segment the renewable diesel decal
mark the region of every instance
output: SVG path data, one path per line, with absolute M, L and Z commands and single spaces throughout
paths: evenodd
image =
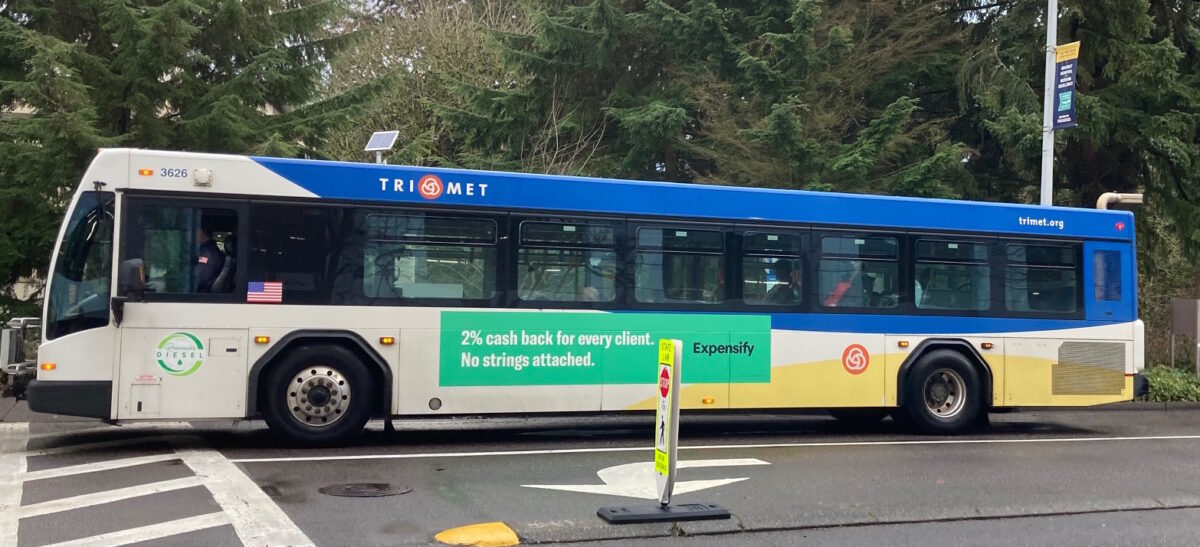
M 203 364 L 204 348 L 200 340 L 194 335 L 184 332 L 174 332 L 162 339 L 155 349 L 155 357 L 159 366 L 169 374 L 176 376 L 187 376 L 193 373 Z
M 686 383 L 770 382 L 770 320 L 769 316 L 739 315 L 608 313 L 474 312 L 445 311 L 441 317 L 440 386 L 586 385 L 652 383 L 653 371 L 647 366 L 657 358 L 657 341 L 661 338 L 684 340 L 682 381 Z

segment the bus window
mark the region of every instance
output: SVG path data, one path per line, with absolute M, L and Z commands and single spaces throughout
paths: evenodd
M 595 224 L 537 222 L 525 221 L 520 226 L 520 248 L 518 252 L 518 298 L 528 301 L 578 302 L 612 302 L 616 295 L 615 273 L 616 261 L 614 230 L 611 226 Z
M 71 212 L 64 237 L 60 243 L 53 273 L 50 282 L 45 334 L 47 341 L 67 334 L 104 326 L 109 323 L 109 298 L 111 269 L 113 208 L 114 193 L 84 192 Z
M 430 217 L 420 213 L 407 214 L 370 214 L 365 217 L 367 240 L 364 246 L 362 288 L 364 295 L 370 298 L 485 300 L 495 296 L 497 261 L 496 239 L 497 225 L 491 219 Z
M 1041 313 L 1074 313 L 1078 308 L 1079 280 L 1076 245 L 1026 244 L 1008 244 L 1006 248 L 1006 263 L 1005 294 L 1006 306 L 1009 311 Z
M 353 229 L 345 208 L 307 205 L 253 204 L 251 211 L 248 281 L 273 281 L 282 283 L 282 302 L 290 304 L 331 304 L 343 261 L 341 257 L 349 234 Z
M 795 234 L 783 233 L 747 232 L 743 237 L 742 280 L 743 300 L 746 304 L 780 306 L 800 304 L 802 298 L 802 285 L 803 261 L 798 257 L 801 253 L 801 237 Z
M 640 227 L 637 232 L 637 246 L 635 270 L 635 297 L 638 302 L 647 303 L 712 304 L 724 302 L 725 296 L 724 273 L 722 265 L 724 257 L 724 233 L 719 231 L 684 228 L 660 228 Z
M 228 293 L 234 290 L 234 271 L 236 267 L 236 246 L 238 219 L 236 212 L 229 209 L 203 208 L 196 207 L 147 205 L 139 208 L 130 237 L 135 246 L 126 253 L 131 257 L 142 258 L 145 263 L 149 287 L 154 293 L 165 294 Z
M 895 308 L 899 302 L 899 241 L 894 237 L 825 235 L 821 239 L 821 258 L 818 265 L 817 294 L 822 306 L 843 308 Z
M 1122 291 L 1122 264 L 1120 251 L 1099 250 L 1093 252 L 1093 283 L 1094 301 L 1121 301 L 1123 296 Z
M 986 244 L 975 242 L 924 240 L 917 241 L 914 287 L 915 305 L 921 309 L 960 310 L 987 310 L 990 306 L 990 268 L 988 264 L 988 249 Z

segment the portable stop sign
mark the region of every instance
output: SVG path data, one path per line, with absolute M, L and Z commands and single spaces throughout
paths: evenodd
M 655 393 L 657 397 L 657 409 L 655 417 L 654 471 L 659 505 L 602 507 L 596 512 L 599 517 L 611 524 L 620 524 L 730 518 L 730 511 L 718 505 L 709 503 L 690 503 L 671 506 L 670 502 L 676 476 L 681 372 L 682 368 L 682 340 L 659 339 Z
M 677 340 L 661 339 L 659 343 L 658 374 L 658 398 L 655 433 L 655 473 L 658 497 L 661 505 L 669 505 L 672 489 L 675 481 L 679 412 L 678 406 L 682 341 Z

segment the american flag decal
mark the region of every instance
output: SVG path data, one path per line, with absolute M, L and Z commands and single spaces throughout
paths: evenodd
M 248 283 L 247 292 L 247 302 L 254 303 L 281 303 L 283 286 L 282 282 L 265 282 L 253 281 Z

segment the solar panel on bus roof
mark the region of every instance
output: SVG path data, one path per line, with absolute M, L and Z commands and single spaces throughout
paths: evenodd
M 368 152 L 373 151 L 383 151 L 390 150 L 393 146 L 398 136 L 398 131 L 385 131 L 373 133 L 364 150 Z

